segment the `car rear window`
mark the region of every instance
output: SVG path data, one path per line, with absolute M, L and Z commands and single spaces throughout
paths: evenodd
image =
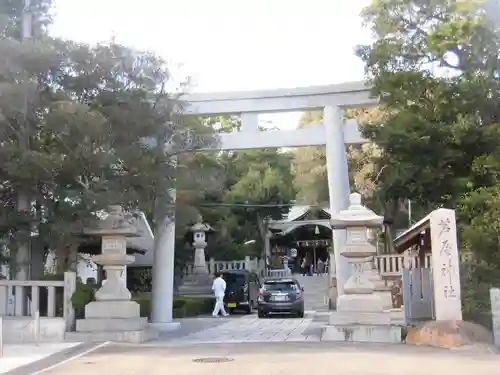
M 234 284 L 243 285 L 245 282 L 246 278 L 244 274 L 229 273 L 225 273 L 224 272 L 223 277 L 227 284 Z
M 265 282 L 264 285 L 264 289 L 268 291 L 298 291 L 299 287 L 298 286 L 295 282 L 291 281 L 281 281 L 277 282 Z

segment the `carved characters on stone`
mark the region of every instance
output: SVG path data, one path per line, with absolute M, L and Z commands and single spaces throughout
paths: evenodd
M 446 218 L 439 221 L 438 226 L 438 230 L 439 230 L 437 238 L 438 238 L 440 247 L 439 251 L 442 258 L 441 270 L 441 276 L 446 280 L 446 284 L 443 289 L 444 298 L 456 298 L 456 287 L 454 284 L 454 275 L 456 271 L 453 263 L 452 250 L 451 242 L 449 238 L 451 221 L 450 218 Z
M 458 248 L 455 215 L 455 211 L 448 209 L 439 209 L 434 211 L 430 215 L 430 231 L 432 254 L 433 285 L 435 305 L 434 304 L 436 320 L 462 320 L 460 289 L 459 264 Z

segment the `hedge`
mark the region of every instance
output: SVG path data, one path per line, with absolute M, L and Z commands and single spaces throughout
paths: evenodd
M 468 312 L 463 313 L 463 320 L 470 321 L 479 324 L 492 331 L 493 327 L 493 324 L 492 319 L 493 319 L 491 311 L 487 312 L 483 312 L 467 313 Z
M 212 313 L 215 301 L 213 297 L 180 296 L 174 298 L 173 305 L 173 317 L 176 318 L 192 317 L 202 315 L 207 315 Z M 151 299 L 145 296 L 134 298 L 134 299 L 140 306 L 141 316 L 150 318 L 151 314 Z
M 185 296 L 174 297 L 173 306 L 173 312 L 174 318 L 191 317 L 210 314 L 212 313 L 215 301 L 213 297 L 200 296 L 200 297 L 193 296 L 189 297 Z M 78 283 L 75 291 L 71 298 L 72 303 L 75 310 L 76 319 L 83 319 L 86 304 L 94 300 L 94 295 L 98 285 L 96 284 L 84 284 Z M 133 297 L 132 299 L 139 303 L 141 316 L 150 318 L 151 314 L 151 300 L 150 293 Z

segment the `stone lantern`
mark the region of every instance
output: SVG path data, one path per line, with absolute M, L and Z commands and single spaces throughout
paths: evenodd
M 373 259 L 376 252 L 376 248 L 373 242 L 373 231 L 381 227 L 384 218 L 361 205 L 361 195 L 353 192 L 350 196 L 350 204 L 347 210 L 342 211 L 338 214 L 331 217 L 331 224 L 333 229 L 346 229 L 346 242 L 341 256 L 346 257 L 352 268 L 352 273 L 344 287 L 344 293 L 337 298 L 337 310 L 330 315 L 329 325 L 323 330 L 323 340 L 330 341 L 396 342 L 401 342 L 400 328 L 391 326 L 390 314 L 383 311 L 383 305 L 381 297 L 374 293 L 374 285 L 371 279 L 369 270 L 372 269 Z
M 195 224 L 189 228 L 189 231 L 193 233 L 193 243 L 194 251 L 193 274 L 203 275 L 207 275 L 209 273 L 206 265 L 205 254 L 205 249 L 207 245 L 206 238 L 206 233 L 213 232 L 213 228 L 207 224 L 202 222 L 202 217 L 200 216 Z
M 182 280 L 182 284 L 179 288 L 179 294 L 184 295 L 212 295 L 212 289 L 213 277 L 209 273 L 206 263 L 205 256 L 205 249 L 207 245 L 207 233 L 213 232 L 214 230 L 210 225 L 203 223 L 203 219 L 200 215 L 197 222 L 188 229 L 193 235 L 193 240 L 192 244 L 194 248 L 194 256 L 192 273 L 184 276 Z
M 147 317 L 140 318 L 140 307 L 138 303 L 131 300 L 131 294 L 124 281 L 120 276 L 125 267 L 134 262 L 135 257 L 126 254 L 126 237 L 137 236 L 137 229 L 134 223 L 134 218 L 124 212 L 121 206 L 114 206 L 108 207 L 108 216 L 98 221 L 94 227 L 84 229 L 83 234 L 87 236 L 97 236 L 102 238 L 102 253 L 91 258 L 95 263 L 102 266 L 106 272 L 106 279 L 95 293 L 95 301 L 91 302 L 85 306 L 85 319 L 77 319 L 75 338 L 81 341 L 89 341 L 93 340 L 108 341 L 142 342 L 156 337 L 158 333 L 148 328 Z

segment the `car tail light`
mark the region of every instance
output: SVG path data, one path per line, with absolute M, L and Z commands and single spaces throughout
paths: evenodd
M 242 288 L 243 292 L 246 293 L 248 292 L 248 287 L 249 287 L 248 283 L 245 283 Z
M 259 301 L 263 301 L 264 297 L 264 290 L 260 290 L 258 295 L 258 299 Z

